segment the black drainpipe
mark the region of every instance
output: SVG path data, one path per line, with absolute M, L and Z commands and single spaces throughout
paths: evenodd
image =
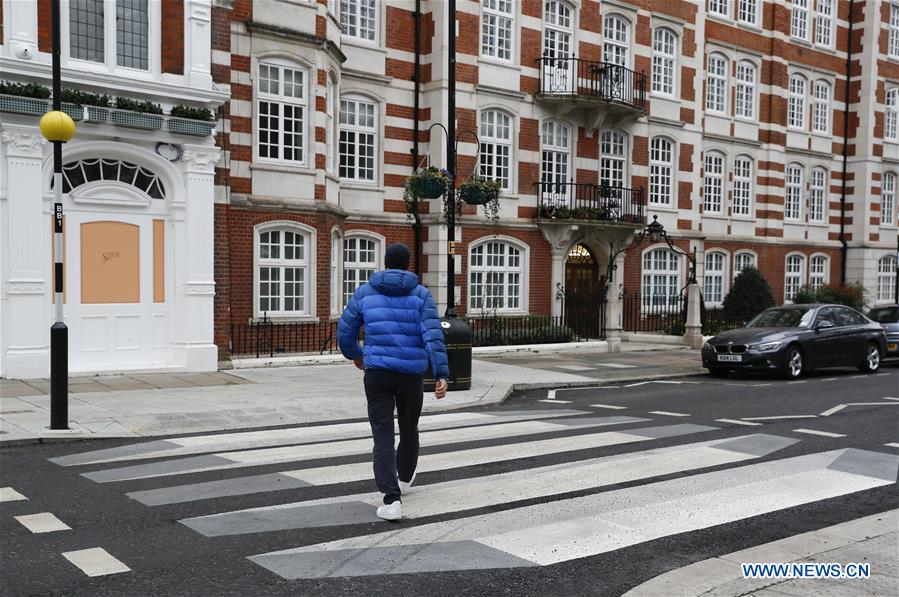
M 421 66 L 420 62 L 421 28 L 421 0 L 415 0 L 415 32 L 414 51 L 415 55 L 414 70 L 414 119 L 412 156 L 413 170 L 418 167 L 419 157 L 419 114 Z M 420 215 L 418 211 L 418 200 L 416 197 L 413 208 L 414 256 L 414 270 L 417 276 L 421 277 L 421 268 L 422 228 Z
M 844 121 L 842 177 L 840 207 L 840 229 L 839 238 L 841 245 L 841 272 L 840 276 L 841 284 L 846 285 L 846 275 L 848 246 L 845 233 L 846 205 L 847 174 L 848 166 L 849 120 L 850 85 L 851 79 L 851 64 L 853 52 L 853 40 L 854 0 L 849 1 L 849 13 L 848 44 L 846 64 L 846 74 L 844 100 Z

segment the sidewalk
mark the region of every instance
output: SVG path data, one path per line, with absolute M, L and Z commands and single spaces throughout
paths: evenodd
M 48 428 L 50 419 L 49 380 L 0 380 L 0 442 L 54 438 L 61 439 L 153 436 L 287 425 L 361 418 L 365 416 L 362 375 L 351 362 L 343 361 L 333 364 L 247 369 L 196 374 L 153 374 L 71 378 L 69 389 L 69 430 L 52 431 Z M 514 390 L 564 386 L 591 385 L 607 381 L 629 379 L 637 380 L 702 373 L 698 352 L 675 346 L 622 342 L 622 353 L 592 352 L 589 348 L 555 353 L 511 352 L 475 356 L 471 390 L 450 392 L 442 402 L 435 401 L 432 394 L 425 394 L 424 412 L 488 405 L 501 402 Z

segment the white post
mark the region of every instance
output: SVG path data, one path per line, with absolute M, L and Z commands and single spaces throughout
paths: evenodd
M 212 4 L 211 0 L 189 0 L 186 5 L 185 52 L 186 73 L 193 88 L 212 89 L 211 62 L 211 18 Z
M 702 347 L 703 340 L 701 327 L 700 290 L 697 282 L 691 282 L 687 288 L 687 318 L 685 327 L 684 342 L 692 348 L 697 349 Z

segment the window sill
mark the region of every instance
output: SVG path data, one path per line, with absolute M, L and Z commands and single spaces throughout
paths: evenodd
M 720 213 L 710 213 L 705 211 L 700 215 L 704 218 L 708 218 L 721 220 L 725 220 L 730 219 L 728 215 Z
M 288 164 L 259 161 L 255 161 L 249 165 L 251 171 L 256 170 L 283 173 L 310 175 L 314 176 L 317 172 L 304 166 L 293 166 Z
M 267 317 L 269 322 L 276 323 L 319 323 L 320 319 L 316 316 L 310 315 L 281 315 L 268 313 Z M 252 320 L 252 323 L 261 324 L 263 321 L 261 316 L 256 315 Z
M 337 180 L 341 185 L 341 190 L 356 190 L 372 192 L 384 193 L 385 189 L 375 183 L 369 183 L 337 178 Z
M 745 123 L 746 124 L 758 126 L 759 123 L 756 117 L 736 116 L 735 114 L 734 118 L 735 122 Z
M 820 138 L 832 140 L 834 135 L 830 132 L 818 132 L 812 131 L 811 135 L 816 138 Z
M 736 22 L 737 25 L 745 29 L 748 29 L 757 32 L 763 32 L 763 29 L 755 22 L 750 22 L 744 21 L 737 19 Z
M 348 46 L 370 51 L 386 54 L 387 52 L 385 48 L 381 47 L 379 41 L 371 41 L 345 35 L 341 35 L 341 43 Z
M 828 227 L 831 225 L 827 222 L 807 222 L 807 225 L 811 227 L 822 228 Z
M 523 68 L 521 66 L 512 62 L 511 60 L 507 61 L 487 56 L 479 56 L 478 60 L 482 63 L 489 65 L 508 69 L 513 70 L 520 72 Z
M 646 210 L 654 210 L 672 213 L 676 213 L 680 210 L 670 205 L 655 204 L 647 203 Z
M 524 310 L 495 310 L 489 314 L 473 313 L 466 313 L 465 317 L 470 320 L 484 320 L 496 317 L 514 317 L 527 316 L 528 312 Z
M 816 43 L 814 43 L 814 49 L 826 52 L 833 53 L 836 51 L 833 45 L 826 45 L 820 44 Z
M 813 47 L 810 39 L 805 39 L 794 36 L 791 34 L 788 39 L 791 43 L 795 43 L 799 45 L 811 48 Z

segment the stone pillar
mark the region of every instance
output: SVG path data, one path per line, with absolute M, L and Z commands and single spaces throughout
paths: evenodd
M 622 303 L 621 296 L 625 254 L 621 254 L 616 258 L 615 263 L 616 267 L 613 272 L 611 280 L 608 281 L 606 300 L 606 338 L 608 342 L 609 352 L 621 352 L 622 318 Z
M 0 10 L 7 10 L 7 20 L 4 24 L 5 36 L 5 43 L 0 46 L 0 53 L 5 56 L 27 60 L 36 60 L 38 51 L 38 3 L 33 1 L 7 0 Z
M 447 306 L 447 267 L 448 231 L 444 222 L 428 226 L 428 241 L 424 242 L 422 253 L 427 260 L 427 271 L 423 275 L 422 284 L 427 286 L 434 298 L 439 315 L 443 316 Z M 459 309 L 462 293 L 462 284 L 455 284 L 455 306 Z M 454 259 L 455 276 L 461 273 L 461 265 L 464 255 L 457 254 Z M 455 235 L 456 240 L 461 240 L 461 226 L 456 226 Z
M 573 236 L 580 228 L 576 225 L 546 222 L 541 225 L 540 230 L 550 245 L 552 252 L 551 290 L 552 294 L 552 315 L 559 318 L 562 314 L 562 298 L 557 298 L 560 291 L 564 293 L 565 275 L 565 267 L 567 256 Z
M 176 209 L 184 216 L 176 217 L 175 230 L 176 270 L 176 317 L 179 340 L 185 352 L 185 367 L 191 371 L 214 371 L 217 367 L 217 348 L 214 343 L 214 244 L 213 173 L 220 151 L 215 147 L 185 145 L 183 158 L 186 178 L 186 201 L 183 209 Z
M 0 250 L 5 256 L 5 270 L 0 291 L 0 300 L 4 300 L 2 331 L 0 350 L 4 351 L 4 376 L 11 378 L 41 378 L 49 376 L 49 331 L 51 320 L 48 310 L 50 288 L 48 283 L 50 267 L 51 228 L 49 216 L 44 213 L 42 167 L 45 145 L 37 127 L 5 125 L 0 132 L 0 171 L 6 182 L 7 195 L 0 198 L 0 220 L 3 228 L 0 232 Z
M 186 74 L 192 88 L 207 89 L 212 89 L 211 62 L 211 24 L 212 4 L 211 0 L 188 0 L 186 7 L 185 52 Z
M 703 339 L 701 327 L 700 290 L 698 284 L 692 283 L 687 286 L 687 316 L 685 328 L 684 341 L 690 348 L 698 349 L 702 347 Z

